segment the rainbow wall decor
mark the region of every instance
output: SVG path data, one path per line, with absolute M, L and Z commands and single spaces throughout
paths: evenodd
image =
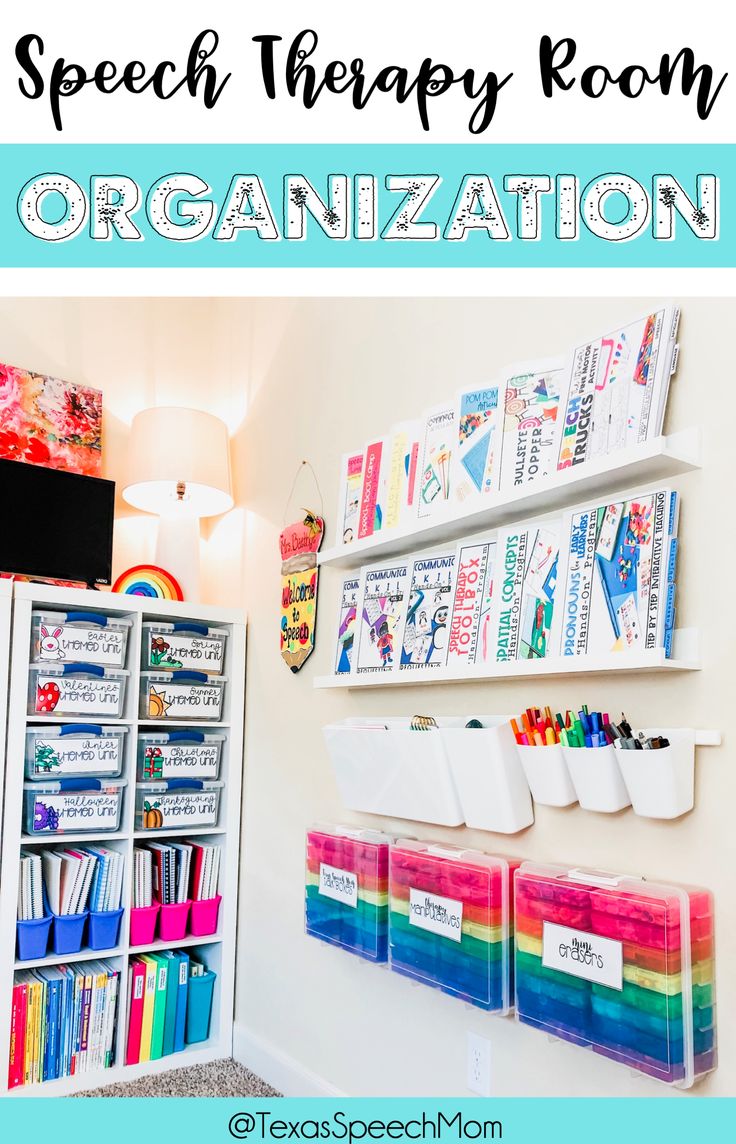
M 524 862 L 517 873 L 515 895 L 516 939 L 516 1005 L 518 1019 L 551 1035 L 585 1047 L 674 1086 L 688 1087 L 716 1066 L 712 896 L 709 891 L 659 885 L 636 879 Z
M 130 568 L 115 580 L 112 590 L 117 593 L 147 597 L 173 601 L 183 601 L 184 597 L 180 585 L 174 577 L 163 569 L 153 565 L 139 565 Z

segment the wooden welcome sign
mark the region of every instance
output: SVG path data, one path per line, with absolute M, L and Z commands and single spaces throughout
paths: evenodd
M 317 555 L 324 533 L 324 520 L 311 510 L 304 510 L 305 514 L 302 520 L 285 526 L 280 535 L 282 597 L 280 631 L 281 655 L 291 671 L 297 673 L 314 649 L 318 580 Z

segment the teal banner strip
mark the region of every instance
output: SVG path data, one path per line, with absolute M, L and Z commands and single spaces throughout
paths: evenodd
M 94 1129 L 109 1144 L 126 1144 L 142 1135 L 175 1141 L 179 1144 L 225 1144 L 234 1141 L 342 1141 L 353 1144 L 363 1141 L 504 1141 L 509 1144 L 569 1144 L 570 1139 L 594 1139 L 597 1144 L 650 1144 L 651 1140 L 666 1139 L 671 1144 L 727 1139 L 733 1126 L 734 1100 L 728 1099 L 501 1099 L 426 1100 L 422 1099 L 286 1099 L 276 1100 L 95 1098 L 56 1101 L 53 1106 L 36 1098 L 4 1101 L 1 1116 L 5 1139 L 39 1139 L 49 1134 L 43 1126 L 51 1119 L 54 1144 L 77 1144 L 86 1128 Z
M 736 145 L 658 145 L 91 145 L 0 145 L 0 266 L 18 267 L 736 267 L 736 228 L 732 214 L 736 197 Z

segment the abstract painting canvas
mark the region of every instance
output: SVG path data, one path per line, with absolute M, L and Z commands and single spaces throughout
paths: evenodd
M 99 476 L 101 471 L 102 393 L 98 390 L 0 363 L 0 458 L 11 459 L 91 476 Z

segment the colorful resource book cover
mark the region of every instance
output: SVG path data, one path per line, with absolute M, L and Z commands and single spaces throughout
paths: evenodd
M 351 670 L 356 630 L 357 611 L 360 592 L 360 579 L 351 576 L 342 581 L 336 648 L 335 669 L 335 674 L 346 674 Z
M 367 445 L 364 455 L 358 524 L 358 538 L 365 538 L 382 529 L 384 521 L 386 490 L 388 479 L 388 449 L 386 440 L 378 439 Z
M 677 362 L 676 340 L 680 312 L 677 307 L 665 305 L 628 324 L 582 344 L 574 349 L 569 373 L 557 468 L 564 469 L 628 446 L 636 445 L 661 433 L 670 379 Z
M 359 674 L 392 672 L 398 664 L 400 649 L 399 645 L 405 620 L 409 583 L 409 566 L 407 562 L 397 562 L 391 564 L 364 568 L 361 573 L 361 585 L 358 609 L 358 630 L 357 657 L 352 669 Z
M 452 597 L 455 554 L 449 553 L 431 557 L 415 559 L 412 564 L 410 589 L 402 640 L 400 664 L 400 672 L 421 669 L 437 669 L 446 663 L 448 640 L 448 621 Z
M 339 523 L 341 542 L 345 544 L 350 543 L 357 537 L 362 483 L 362 474 L 364 457 L 363 452 L 343 455 L 340 473 L 340 499 L 337 518 Z
M 498 539 L 496 581 L 493 597 L 492 617 L 493 659 L 497 662 L 510 662 L 522 659 L 543 658 L 554 653 L 551 637 L 555 603 L 561 522 L 555 520 L 538 524 L 532 523 L 523 528 L 501 530 Z
M 417 505 L 418 519 L 427 519 L 447 505 L 451 495 L 452 456 L 456 438 L 456 410 L 454 404 L 438 406 L 427 413 L 424 423 L 424 433 L 421 452 Z
M 489 663 L 492 659 L 492 600 L 496 550 L 496 540 L 480 540 L 472 542 L 461 542 L 458 546 L 455 559 L 455 581 L 451 615 L 449 627 L 447 666 L 457 667 L 467 664 Z
M 388 447 L 388 471 L 386 495 L 386 510 L 384 528 L 395 528 L 408 517 L 410 508 L 414 505 L 416 492 L 416 481 L 421 425 L 417 420 L 397 424 L 392 427 Z
M 493 386 L 466 388 L 460 392 L 457 399 L 456 422 L 457 439 L 453 455 L 453 498 L 466 505 L 496 491 L 497 484 L 494 465 L 501 404 L 498 384 Z
M 503 420 L 498 442 L 498 456 L 496 460 L 497 484 L 502 493 L 508 493 L 555 472 L 559 446 L 561 397 L 565 382 L 565 363 L 563 359 L 533 362 L 506 368 L 499 385 L 503 400 Z
M 668 555 L 676 517 L 671 489 L 660 489 L 616 501 L 579 508 L 565 515 L 562 528 L 562 569 L 559 594 L 559 653 L 564 656 L 617 652 L 633 652 L 664 646 L 668 580 Z

